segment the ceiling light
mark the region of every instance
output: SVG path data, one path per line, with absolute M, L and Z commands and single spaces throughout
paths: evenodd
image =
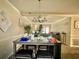
M 35 22 L 44 23 L 42 22 L 47 22 L 47 21 L 46 17 L 42 16 L 41 13 L 40 8 L 41 10 L 41 6 L 40 3 L 41 5 L 41 0 L 38 0 L 39 4 L 38 8 L 39 6 L 39 12 L 37 13 L 39 13 L 37 17 L 34 17 L 32 21 Z

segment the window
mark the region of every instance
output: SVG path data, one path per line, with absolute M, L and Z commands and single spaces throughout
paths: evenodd
M 51 29 L 51 24 L 42 24 L 43 28 L 42 29 L 42 33 L 49 33 Z M 33 29 L 34 30 L 38 30 L 38 28 L 40 24 L 34 24 L 32 25 Z

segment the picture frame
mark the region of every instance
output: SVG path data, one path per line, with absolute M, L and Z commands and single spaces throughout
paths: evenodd
M 79 20 L 75 20 L 74 23 L 74 27 L 75 29 L 79 29 Z

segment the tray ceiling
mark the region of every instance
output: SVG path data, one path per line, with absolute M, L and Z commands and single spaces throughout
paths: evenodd
M 79 14 L 79 0 L 41 0 L 41 9 L 40 7 L 41 12 L 55 12 L 58 13 L 56 12 L 61 13 L 74 13 L 72 14 L 76 13 Z M 8 0 L 21 12 L 39 12 L 39 8 L 38 7 L 39 5 L 38 0 Z

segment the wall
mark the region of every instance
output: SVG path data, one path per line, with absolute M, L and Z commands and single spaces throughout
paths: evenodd
M 79 28 L 75 28 L 75 21 L 79 21 L 79 16 L 74 16 L 73 18 L 72 16 L 71 27 L 71 46 L 74 47 L 72 46 L 76 47 L 79 47 Z
M 62 45 L 62 54 L 79 54 L 78 50 L 79 52 L 79 29 L 75 29 L 74 26 L 74 21 L 79 20 L 79 16 L 71 16 L 71 18 L 70 25 L 71 23 L 70 30 L 70 39 L 69 43 L 70 41 L 70 46 L 66 45 Z
M 79 50 L 78 46 L 79 48 L 79 29 L 75 29 L 74 26 L 74 22 L 75 20 L 79 20 L 79 17 L 77 16 L 70 16 L 72 17 L 68 17 L 60 22 L 57 23 L 52 26 L 52 31 L 57 32 L 66 32 L 66 44 L 64 44 L 66 45 L 62 44 L 62 49 L 61 50 L 62 54 L 79 54 L 78 50 Z
M 70 25 L 71 17 L 69 17 L 65 16 L 65 17 L 59 20 L 59 21 L 52 25 L 52 31 L 55 32 L 61 32 L 59 33 L 65 32 L 66 34 L 66 44 L 69 45 L 70 45 Z
M 22 35 L 19 35 L 23 33 L 22 29 L 23 31 L 23 29 L 20 28 L 18 22 L 20 15 L 21 14 L 17 11 L 19 10 L 17 10 L 11 5 L 10 4 L 7 0 L 0 0 L 0 10 L 2 10 L 6 12 L 6 15 L 12 23 L 11 27 L 5 32 L 4 32 L 0 30 L 0 59 L 7 59 L 8 56 L 12 53 L 13 49 L 12 50 L 13 45 L 12 47 L 12 41 L 16 39 L 18 37 Z
M 71 17 L 65 16 L 66 17 L 62 18 L 54 24 L 52 26 L 52 31 L 55 32 L 61 32 L 59 33 L 65 32 L 66 34 L 66 43 L 64 44 L 62 44 L 61 48 L 61 52 L 62 54 L 69 53 L 70 53 L 71 48 L 70 47 L 70 33 L 71 29 L 70 31 L 71 27 L 70 29 L 71 23 Z

